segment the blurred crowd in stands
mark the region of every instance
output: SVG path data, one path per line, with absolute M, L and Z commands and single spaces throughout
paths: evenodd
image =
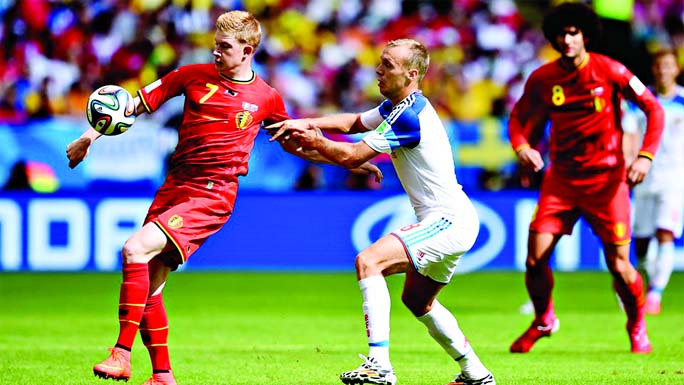
M 293 117 L 302 117 L 338 111 L 360 111 L 375 105 L 381 98 L 377 90 L 374 71 L 380 49 L 387 40 L 409 36 L 425 42 L 431 53 L 431 65 L 422 87 L 444 119 L 466 122 L 494 117 L 505 119 L 530 72 L 556 55 L 538 29 L 544 10 L 559 1 L 549 0 L 403 0 L 94 0 L 72 1 L 31 0 L 0 0 L 0 121 L 14 123 L 60 115 L 83 116 L 86 100 L 91 91 L 104 84 L 119 84 L 133 92 L 182 64 L 212 61 L 213 23 L 219 14 L 230 9 L 245 9 L 256 15 L 263 25 L 264 35 L 256 60 L 257 73 L 281 92 Z M 594 7 L 605 17 L 606 35 L 598 48 L 622 61 L 646 82 L 650 80 L 648 53 L 665 45 L 684 48 L 683 0 L 594 0 Z M 175 124 L 171 112 L 166 123 Z

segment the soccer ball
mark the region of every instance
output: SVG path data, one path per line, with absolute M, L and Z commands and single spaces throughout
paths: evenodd
M 120 86 L 114 85 L 105 85 L 94 91 L 89 97 L 86 112 L 88 122 L 95 130 L 104 135 L 118 135 L 124 133 L 136 120 L 134 100 L 130 93 Z

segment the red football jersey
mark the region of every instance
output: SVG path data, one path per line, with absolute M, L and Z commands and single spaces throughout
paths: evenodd
M 179 140 L 172 158 L 169 172 L 172 176 L 191 175 L 195 177 L 210 177 L 219 175 L 224 177 L 247 175 L 249 155 L 262 123 L 268 124 L 289 119 L 282 98 L 278 92 L 255 74 L 251 81 L 237 81 L 219 74 L 213 64 L 194 64 L 180 67 L 158 80 L 137 91 L 148 113 L 155 111 L 165 102 L 171 98 L 183 94 L 185 101 L 182 123 L 179 128 Z
M 551 169 L 571 176 L 582 171 L 591 172 L 625 166 L 622 150 L 621 103 L 623 97 L 634 102 L 644 111 L 647 117 L 647 128 L 640 154 L 652 158 L 659 143 L 664 121 L 663 110 L 652 93 L 624 65 L 603 55 L 591 52 L 583 64 L 575 70 L 569 71 L 561 67 L 558 60 L 545 64 L 532 73 L 526 83 L 524 93 L 513 109 L 509 123 L 509 133 L 511 144 L 516 152 L 530 145 L 530 141 L 540 137 L 540 130 L 544 130 L 546 123 L 550 121 L 549 153 L 551 162 Z

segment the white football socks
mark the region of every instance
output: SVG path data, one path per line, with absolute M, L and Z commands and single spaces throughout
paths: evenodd
M 649 283 L 650 287 L 660 293 L 665 289 L 670 279 L 674 265 L 674 257 L 675 251 L 673 242 L 660 243 L 658 249 L 658 253 L 655 261 L 653 274 L 650 278 Z
M 446 351 L 451 357 L 459 363 L 462 372 L 473 379 L 479 379 L 485 377 L 489 372 L 482 363 L 479 358 L 473 350 L 464 334 L 460 329 L 457 321 L 453 314 L 436 300 L 434 300 L 430 311 L 424 315 L 416 318 L 427 326 L 429 333 Z
M 389 357 L 390 315 L 391 302 L 389 291 L 385 280 L 383 276 L 379 275 L 377 276 L 372 276 L 359 280 L 359 284 L 363 298 L 363 309 L 365 320 L 369 346 L 369 352 L 368 356 L 376 359 L 381 366 L 385 368 L 390 368 L 392 367 Z
M 654 238 L 649 242 L 649 246 L 647 250 L 645 255 L 637 255 L 637 268 L 646 274 L 643 278 L 649 280 L 655 273 L 656 255 L 658 252 L 658 245 Z

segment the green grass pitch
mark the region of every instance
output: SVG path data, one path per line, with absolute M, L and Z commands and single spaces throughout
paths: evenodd
M 170 321 L 170 353 L 178 384 L 281 385 L 315 385 L 338 384 L 338 373 L 358 366 L 357 353 L 367 353 L 360 295 L 354 273 L 239 273 L 179 272 L 171 275 L 164 293 Z M 684 273 L 675 273 L 664 299 L 663 314 L 647 318 L 654 351 L 651 355 L 630 355 L 624 315 L 618 308 L 608 272 L 556 273 L 555 303 L 562 329 L 554 336 L 541 340 L 529 354 L 508 354 L 508 346 L 530 322 L 531 317 L 518 314 L 518 308 L 526 299 L 522 272 L 484 272 L 458 275 L 440 296 L 441 302 L 453 312 L 483 362 L 494 372 L 498 384 L 684 384 Z M 116 314 L 120 275 L 99 273 L 2 273 L 0 283 L 0 384 L 116 384 L 93 377 L 91 366 L 107 356 L 106 348 L 114 343 L 118 329 Z M 444 385 L 459 369 L 429 336 L 423 325 L 412 317 L 399 300 L 403 276 L 388 278 L 393 300 L 391 354 L 400 385 Z M 150 366 L 146 350 L 138 338 L 133 348 L 131 384 L 140 384 L 149 376 Z

